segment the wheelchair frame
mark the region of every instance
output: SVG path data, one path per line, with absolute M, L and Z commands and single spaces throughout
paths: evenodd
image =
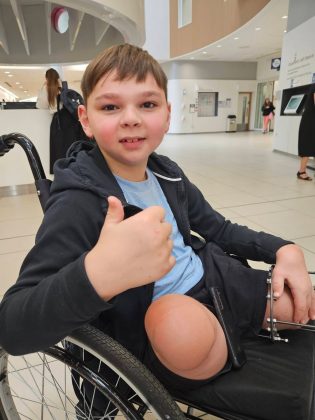
M 57 388 L 58 399 L 61 406 L 55 415 L 53 404 L 41 393 L 42 389 L 38 389 L 40 412 L 40 419 L 55 418 L 59 420 L 61 413 L 65 418 L 90 419 L 113 419 L 121 416 L 128 419 L 150 419 L 154 418 L 168 420 L 204 418 L 204 415 L 211 414 L 227 420 L 315 420 L 314 395 L 315 348 L 315 341 L 312 335 L 298 335 L 296 331 L 289 331 L 285 333 L 293 343 L 292 348 L 288 345 L 274 344 L 261 339 L 253 340 L 244 340 L 242 344 L 248 354 L 248 362 L 242 369 L 223 375 L 201 389 L 184 395 L 178 390 L 170 394 L 138 360 L 110 337 L 91 326 L 87 325 L 75 331 L 61 343 L 43 352 L 38 361 L 25 362 L 27 368 L 12 369 L 9 355 L 0 347 L 0 418 L 4 420 L 16 420 L 24 418 L 15 404 L 17 396 L 12 388 L 11 375 L 20 376 L 31 367 L 35 371 L 29 375 L 33 379 L 41 369 L 50 375 L 49 382 Z M 34 178 L 38 196 L 43 210 L 47 199 L 51 181 L 46 178 L 40 159 L 35 147 L 27 137 L 19 133 L 13 133 L 0 137 L 0 157 L 8 152 L 18 143 L 26 153 Z M 60 360 L 67 371 L 67 381 L 71 383 L 75 395 L 68 397 L 61 389 L 61 382 L 51 377 L 51 367 L 55 360 Z M 290 373 L 290 389 L 282 389 L 281 380 L 283 373 L 280 369 L 273 369 L 265 376 L 265 367 L 273 368 L 287 358 L 287 368 Z M 112 414 L 97 411 L 94 403 L 97 399 L 97 391 L 109 398 L 107 408 Z M 293 355 L 305 348 L 308 356 L 299 366 Z M 302 382 L 296 380 L 307 371 L 312 375 L 306 386 L 302 387 Z M 82 393 L 82 379 L 92 386 L 92 394 L 86 395 Z M 261 390 L 260 376 L 264 376 L 263 381 L 270 379 L 272 386 L 277 385 L 276 389 L 270 389 L 267 383 L 266 389 Z M 263 406 L 265 400 L 272 404 L 263 414 L 257 407 Z M 304 390 L 295 392 L 295 380 Z M 242 398 L 247 402 L 245 410 L 240 407 Z M 291 371 L 300 366 L 301 373 Z M 301 404 L 291 404 L 297 399 L 301 400 Z M 79 405 L 74 402 L 73 397 L 79 398 Z M 186 406 L 186 412 L 182 411 L 182 404 Z M 256 394 L 256 385 L 261 394 Z M 195 410 L 200 411 L 204 414 L 196 414 Z M 255 397 L 255 401 L 251 401 L 251 396 Z M 292 406 L 296 409 L 292 415 Z M 102 374 L 105 369 L 107 377 Z M 71 407 L 67 413 L 67 406 Z

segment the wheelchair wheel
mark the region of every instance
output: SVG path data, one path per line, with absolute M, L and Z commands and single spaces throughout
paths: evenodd
M 185 419 L 184 415 L 165 389 L 147 369 L 132 355 L 112 339 L 91 326 L 87 325 L 76 331 L 63 342 L 40 353 L 36 353 L 24 356 L 9 356 L 4 350 L 0 348 L 0 416 L 2 420 L 41 419 L 93 420 L 122 418 L 129 419 L 157 419 L 176 420 Z

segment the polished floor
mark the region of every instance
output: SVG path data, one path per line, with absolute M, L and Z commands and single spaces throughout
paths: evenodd
M 315 182 L 298 180 L 296 176 L 299 163 L 299 158 L 272 151 L 272 135 L 263 135 L 259 132 L 249 132 L 245 133 L 230 133 L 167 135 L 158 151 L 169 156 L 179 163 L 189 177 L 202 191 L 213 207 L 219 211 L 228 219 L 256 230 L 263 230 L 291 240 L 300 245 L 303 249 L 307 266 L 310 271 L 315 271 Z M 34 241 L 35 234 L 42 218 L 42 213 L 35 192 L 16 195 L 10 195 L 10 189 L 0 189 L 0 260 L 1 272 L 0 295 L 16 280 L 21 263 Z M 253 262 L 252 266 L 267 267 L 264 263 Z M 310 175 L 315 174 L 310 170 Z

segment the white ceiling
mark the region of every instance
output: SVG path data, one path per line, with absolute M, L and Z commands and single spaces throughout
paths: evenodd
M 204 48 L 176 59 L 186 59 L 220 61 L 256 61 L 261 57 L 281 51 L 283 35 L 287 24 L 287 19 L 282 16 L 287 16 L 289 0 L 271 0 L 265 8 L 249 22 L 239 29 L 227 37 Z M 30 97 L 37 96 L 38 91 L 43 83 L 45 71 L 51 64 L 36 66 L 29 65 L 25 66 L 16 66 L 6 65 L 4 66 L 0 64 L 0 85 L 15 93 L 21 99 L 26 99 Z M 62 65 L 63 79 L 68 81 L 69 86 L 79 91 L 80 81 L 85 65 Z M 10 72 L 11 77 L 5 72 Z
M 0 0 L 0 86 L 14 93 L 19 99 L 25 99 L 36 95 L 43 83 L 46 69 L 50 67 L 58 67 L 57 63 L 80 63 L 90 60 L 105 48 L 118 43 L 127 42 L 142 44 L 144 40 L 144 30 L 141 19 L 143 11 L 141 0 L 128 1 L 128 4 L 124 7 L 117 1 L 103 0 Z M 56 7 L 63 7 L 67 9 L 69 16 L 69 29 L 63 33 L 57 32 L 53 27 L 51 16 Z M 60 75 L 76 87 L 82 75 L 82 66 L 80 71 L 75 67 L 65 66 Z

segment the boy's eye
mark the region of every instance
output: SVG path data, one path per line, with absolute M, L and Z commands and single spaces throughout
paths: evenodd
M 109 105 L 104 105 L 102 108 L 103 110 L 108 111 L 113 111 L 119 108 L 117 106 L 112 104 L 107 104 Z
M 148 102 L 143 103 L 142 107 L 145 108 L 153 108 L 157 105 L 155 103 L 151 102 L 148 101 Z

